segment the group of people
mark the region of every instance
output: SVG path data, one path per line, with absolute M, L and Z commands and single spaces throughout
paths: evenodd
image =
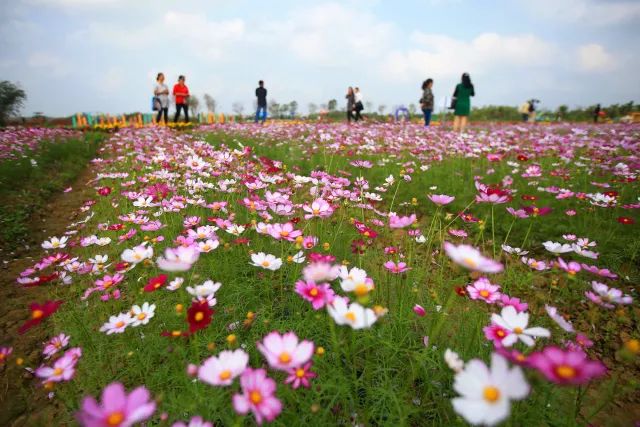
M 364 119 L 361 113 L 364 110 L 363 99 L 359 86 L 354 88 L 350 86 L 347 91 L 345 98 L 347 99 L 347 106 L 346 108 L 347 120 L 349 123 L 353 120 L 356 122 Z
M 449 109 L 454 110 L 454 114 L 453 131 L 463 132 L 468 123 L 468 117 L 470 113 L 471 105 L 470 98 L 475 95 L 475 90 L 468 73 L 463 73 L 460 82 L 456 86 L 452 97 L 452 101 Z M 424 118 L 424 124 L 427 128 L 430 125 L 432 113 L 434 108 L 434 95 L 432 90 L 434 82 L 430 77 L 423 82 L 421 87 L 422 91 L 422 95 L 419 101 Z
M 168 86 L 164 83 L 165 79 L 164 73 L 160 72 L 156 78 L 156 84 L 153 91 L 154 95 L 152 102 L 153 111 L 157 111 L 156 123 L 160 123 L 162 119 L 166 125 L 168 121 L 169 93 Z M 175 99 L 176 111 L 174 118 L 174 123 L 178 121 L 181 111 L 184 111 L 185 121 L 189 122 L 188 108 L 189 90 L 185 83 L 186 79 L 184 75 L 180 75 L 177 82 L 173 87 L 172 93 Z
M 523 104 L 521 104 L 518 110 L 521 116 L 523 122 L 535 122 L 536 116 L 536 104 L 540 102 L 540 101 L 536 99 L 526 100 Z

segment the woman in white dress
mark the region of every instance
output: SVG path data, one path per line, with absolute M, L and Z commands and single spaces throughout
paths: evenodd
M 163 73 L 158 73 L 156 81 L 157 82 L 154 88 L 154 95 L 156 98 L 159 105 L 156 121 L 159 125 L 162 117 L 164 116 L 164 123 L 167 124 L 168 120 L 169 94 L 168 86 L 164 82 L 165 78 Z

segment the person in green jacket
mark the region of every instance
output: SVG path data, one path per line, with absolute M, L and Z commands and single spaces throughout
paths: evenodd
M 453 96 L 455 98 L 454 119 L 453 130 L 456 131 L 463 132 L 467 124 L 471 106 L 470 103 L 470 97 L 475 95 L 474 87 L 468 73 L 464 73 L 461 79 L 461 83 L 457 84 Z

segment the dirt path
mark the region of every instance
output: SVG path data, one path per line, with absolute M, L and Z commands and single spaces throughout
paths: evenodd
M 57 399 L 49 400 L 45 391 L 38 387 L 38 383 L 24 367 L 37 368 L 41 362 L 42 343 L 49 338 L 47 326 L 33 328 L 21 337 L 17 333 L 17 329 L 28 316 L 28 304 L 35 301 L 41 302 L 49 298 L 51 284 L 38 287 L 26 288 L 17 285 L 16 280 L 21 271 L 39 261 L 44 253 L 39 244 L 50 236 L 62 236 L 68 225 L 79 217 L 79 208 L 85 200 L 95 196 L 92 187 L 86 184 L 94 175 L 93 166 L 89 164 L 76 181 L 70 184 L 73 188 L 72 192 L 59 194 L 49 201 L 43 210 L 31 217 L 31 241 L 35 243 L 28 250 L 24 249 L 11 260 L 2 260 L 0 267 L 0 327 L 2 334 L 0 345 L 13 347 L 13 353 L 6 364 L 0 368 L 0 426 L 51 426 L 56 413 L 64 409 Z M 15 364 L 19 357 L 25 360 L 22 366 Z

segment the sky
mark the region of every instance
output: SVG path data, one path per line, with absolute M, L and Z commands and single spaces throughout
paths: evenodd
M 27 92 L 28 100 L 22 112 L 26 117 L 37 111 L 52 117 L 82 112 L 148 112 L 156 73 L 162 71 L 172 85 L 180 74 L 185 74 L 191 93 L 201 98 L 205 92 L 216 98 L 220 111 L 230 112 L 234 102 L 243 103 L 246 112 L 253 108 L 256 81 L 264 78 L 270 98 L 280 103 L 296 100 L 304 113 L 310 101 L 320 106 L 334 97 L 342 107 L 347 86 L 360 86 L 365 102 L 391 107 L 419 103 L 421 81 L 433 77 L 437 105 L 443 106 L 463 72 L 469 72 L 477 92 L 472 105 L 517 105 L 533 97 L 541 100 L 541 106 L 552 109 L 559 105 L 580 106 L 640 101 L 640 0 L 344 0 L 340 1 L 240 0 L 0 0 L 0 79 L 18 82 Z

